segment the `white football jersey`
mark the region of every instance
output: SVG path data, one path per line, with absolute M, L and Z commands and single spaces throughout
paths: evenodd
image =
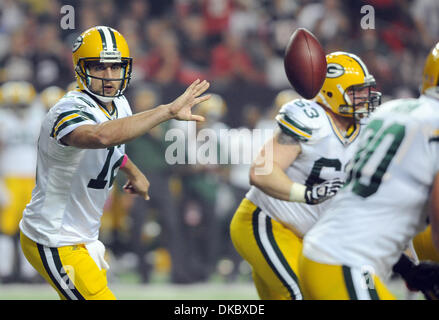
M 348 176 L 348 183 L 334 198 L 330 207 L 305 237 L 303 252 L 305 256 L 320 263 L 351 266 L 374 272 L 385 280 L 391 273 L 391 268 L 398 260 L 402 251 L 407 247 L 411 239 L 426 227 L 428 214 L 425 209 L 434 177 L 439 171 L 439 101 L 426 96 L 422 96 L 418 99 L 395 100 L 382 105 L 370 119 L 369 125 L 363 131 Z
M 327 180 L 338 178 L 345 180 L 345 168 L 348 162 L 352 157 L 361 128 L 358 124 L 349 137 L 344 137 L 333 123 L 332 119 L 320 105 L 313 101 L 298 99 L 289 102 L 282 107 L 276 119 L 282 131 L 293 136 L 300 141 L 302 151 L 286 171 L 291 180 L 308 186 L 319 184 Z M 253 185 L 245 196 L 272 218 L 292 230 L 297 236 L 302 237 L 314 224 L 328 205 L 332 198 L 318 205 L 309 205 L 304 203 L 284 201 L 271 197 Z
M 41 124 L 44 114 L 38 112 L 36 105 L 30 105 L 21 116 L 11 110 L 2 110 L 0 117 L 0 175 L 4 176 L 23 177 L 34 177 L 36 168 L 37 156 L 36 158 L 37 142 Z
M 121 145 L 104 149 L 83 149 L 64 145 L 60 139 L 81 125 L 90 124 L 97 124 L 131 115 L 131 109 L 125 97 L 114 98 L 115 107 L 111 115 L 85 92 L 71 91 L 49 110 L 43 122 L 38 143 L 38 154 L 36 184 L 31 201 L 24 210 L 23 217 L 20 223 L 20 228 L 24 234 L 37 243 L 51 247 L 57 247 L 81 243 L 87 243 L 97 240 L 104 205 L 125 153 L 125 146 Z

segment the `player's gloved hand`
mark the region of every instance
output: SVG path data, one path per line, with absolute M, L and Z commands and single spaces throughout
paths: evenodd
M 403 279 L 404 279 L 409 290 L 414 291 L 421 291 L 427 300 L 439 300 L 439 264 L 433 262 L 425 261 L 415 265 L 407 256 L 403 254 L 397 264 L 393 267 L 393 271 L 401 275 Z
M 311 205 L 318 204 L 334 196 L 343 185 L 345 182 L 338 178 L 326 181 L 318 185 L 315 185 L 311 187 L 307 187 L 305 193 L 305 197 L 306 203 Z

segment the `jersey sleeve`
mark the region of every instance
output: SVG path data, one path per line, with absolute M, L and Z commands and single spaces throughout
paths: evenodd
M 296 99 L 285 104 L 280 110 L 278 114 L 275 118 L 280 128 L 285 134 L 289 135 L 302 142 L 313 142 L 317 137 L 316 133 L 321 126 L 323 116 L 321 107 L 314 102 L 303 99 Z
M 123 113 L 122 117 L 132 116 L 132 111 L 128 101 L 125 96 L 122 96 L 118 99 L 120 99 L 121 104 L 123 108 Z
M 77 103 L 65 103 L 60 105 L 59 105 L 54 108 L 54 120 L 50 136 L 54 138 L 59 141 L 66 135 L 71 132 L 78 127 L 82 125 L 89 124 L 96 124 L 97 122 L 95 117 L 92 113 L 88 112 L 87 108 Z

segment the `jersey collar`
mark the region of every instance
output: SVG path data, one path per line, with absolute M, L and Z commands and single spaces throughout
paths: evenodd
M 344 146 L 348 145 L 354 141 L 359 134 L 360 132 L 360 128 L 361 126 L 357 124 L 353 124 L 347 131 L 346 134 L 343 134 L 336 125 L 332 118 L 326 110 L 325 110 L 327 118 L 328 118 L 330 124 L 333 131 L 339 140 Z
M 118 112 L 115 101 L 113 99 L 112 105 L 113 103 L 113 108 L 111 114 L 108 110 L 105 105 L 104 105 L 95 97 L 86 91 L 81 91 L 83 92 L 89 96 L 95 103 L 104 114 L 109 120 L 117 119 L 118 117 Z

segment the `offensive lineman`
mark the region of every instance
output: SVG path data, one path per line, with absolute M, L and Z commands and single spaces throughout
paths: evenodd
M 413 237 L 424 229 L 429 221 L 431 225 L 425 232 L 434 246 L 414 242 L 418 254 L 422 253 L 421 260 L 429 259 L 436 262 L 439 245 L 439 65 L 439 42 L 432 50 L 427 59 L 424 69 L 421 96 L 417 99 L 402 99 L 391 101 L 385 104 L 372 116 L 368 125 L 361 137 L 348 176 L 345 188 L 339 193 L 323 216 L 305 236 L 301 255 L 299 259 L 299 276 L 305 299 L 396 299 L 383 283 L 392 272 L 392 266 L 398 259 Z M 418 251 L 424 248 L 430 249 L 436 246 L 436 250 Z
M 159 123 L 170 119 L 204 121 L 203 117 L 190 113 L 193 106 L 208 99 L 209 95 L 198 97 L 210 87 L 208 82 L 198 80 L 191 84 L 181 96 L 169 104 L 159 106 L 151 110 L 132 115 L 130 107 L 123 94 L 128 85 L 131 75 L 132 64 L 127 43 L 119 32 L 106 26 L 98 26 L 87 30 L 79 36 L 73 46 L 73 61 L 79 91 L 71 91 L 49 110 L 42 125 L 39 139 L 36 184 L 31 201 L 25 209 L 20 223 L 22 248 L 27 259 L 33 266 L 56 290 L 62 299 L 116 299 L 107 285 L 106 270 L 108 266 L 103 257 L 105 248 L 98 240 L 98 235 L 103 207 L 119 168 L 126 174 L 128 181 L 124 188 L 127 192 L 138 194 L 148 200 L 149 181 L 125 154 L 125 142 L 140 136 Z
M 345 166 L 352 156 L 362 126 L 360 122 L 380 103 L 380 93 L 372 90 L 376 82 L 360 58 L 356 55 L 344 52 L 335 52 L 327 56 L 327 73 L 325 81 L 315 101 L 300 99 L 292 100 L 283 106 L 276 118 L 279 128 L 272 138 L 267 142 L 253 163 L 250 172 L 250 181 L 253 186 L 242 201 L 233 218 L 230 227 L 231 237 L 237 251 L 253 267 L 253 279 L 259 295 L 260 299 L 302 299 L 302 293 L 297 280 L 298 256 L 301 249 L 303 236 L 316 221 L 329 203 L 321 203 L 335 195 L 345 179 Z M 267 167 L 267 163 L 272 163 L 272 170 L 267 174 L 258 173 L 258 169 Z

